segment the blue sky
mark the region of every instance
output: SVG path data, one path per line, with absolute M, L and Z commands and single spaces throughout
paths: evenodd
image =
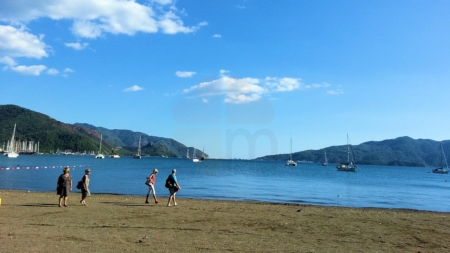
M 416 139 L 448 140 L 450 125 L 448 100 L 450 93 L 450 3 L 446 1 L 314 1 L 292 0 L 274 1 L 244 0 L 213 1 L 209 0 L 141 0 L 137 1 L 101 0 L 0 0 L 0 104 L 14 104 L 39 112 L 66 123 L 86 123 L 111 129 L 126 129 L 155 136 L 173 138 L 188 146 L 194 146 L 217 158 L 253 158 L 270 154 L 289 153 L 291 137 L 293 152 L 345 144 L 347 132 L 353 144 L 409 136 Z

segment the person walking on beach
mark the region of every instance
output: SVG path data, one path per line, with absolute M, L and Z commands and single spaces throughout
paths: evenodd
M 146 200 L 145 203 L 148 204 L 149 204 L 148 198 L 149 200 L 150 193 L 152 193 L 155 203 L 156 204 L 160 203 L 159 202 L 156 197 L 156 194 L 154 186 L 155 185 L 156 175 L 158 173 L 158 169 L 157 171 L 156 167 L 147 179 L 148 183 L 148 192 L 146 196 Z
M 64 207 L 68 207 L 67 202 L 69 193 L 72 191 L 72 178 L 70 174 L 69 175 L 70 169 L 69 167 L 65 167 L 63 171 L 63 174 L 60 175 L 57 182 L 57 193 L 60 197 L 59 198 L 59 207 L 63 207 L 61 206 L 64 205 Z
M 87 196 L 90 196 L 89 183 L 90 179 L 89 178 L 90 172 L 91 172 L 89 168 L 85 170 L 85 174 L 82 179 L 81 182 L 82 180 L 83 185 L 81 189 L 82 197 L 80 203 L 85 206 L 87 206 L 86 201 Z
M 172 172 L 173 173 L 169 175 L 166 181 L 166 187 L 168 187 L 170 195 L 169 199 L 168 200 L 167 206 L 171 207 L 171 200 L 173 200 L 174 206 L 177 206 L 176 200 L 175 196 L 177 191 L 182 189 L 181 188 L 177 182 L 176 173 L 176 169 L 173 169 Z

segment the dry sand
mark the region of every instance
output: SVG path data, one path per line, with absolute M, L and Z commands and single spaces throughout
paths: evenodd
M 196 252 L 450 252 L 450 213 L 427 212 L 421 211 L 381 209 L 362 209 L 318 206 L 229 201 L 217 201 L 178 198 L 178 207 L 166 207 L 167 198 L 160 198 L 160 204 L 144 204 L 144 197 L 119 195 L 93 195 L 87 199 L 88 206 L 81 206 L 79 202 L 81 193 L 73 193 L 69 198 L 69 207 L 57 207 L 58 197 L 55 193 L 12 191 L 0 191 L 2 202 L 0 209 L 0 252 Z

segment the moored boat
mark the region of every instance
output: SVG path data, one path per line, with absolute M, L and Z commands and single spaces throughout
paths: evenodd
M 337 165 L 336 166 L 336 167 L 338 171 L 355 172 L 357 168 L 353 153 L 349 140 L 348 133 L 347 135 L 347 162 L 341 163 Z
M 449 170 L 447 162 L 443 148 L 442 143 L 441 144 L 441 167 L 436 168 L 432 170 L 432 173 L 439 174 L 448 174 L 449 172 Z

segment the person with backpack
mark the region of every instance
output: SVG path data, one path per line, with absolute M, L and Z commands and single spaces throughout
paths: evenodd
M 170 207 L 171 205 L 171 200 L 173 200 L 174 207 L 175 206 L 177 206 L 176 200 L 175 196 L 177 191 L 182 189 L 181 188 L 177 182 L 176 173 L 176 169 L 174 169 L 172 170 L 172 174 L 170 174 L 166 180 L 166 182 L 165 187 L 169 189 L 170 196 L 168 200 L 167 206 Z
M 85 171 L 85 175 L 83 177 L 80 182 L 83 183 L 79 186 L 81 187 L 80 189 L 82 194 L 80 204 L 84 205 L 82 206 L 87 206 L 86 201 L 87 196 L 90 196 L 89 183 L 90 180 L 89 177 L 91 171 L 88 167 Z
M 145 184 L 148 185 L 148 192 L 146 196 L 146 200 L 145 203 L 148 204 L 149 204 L 149 199 L 150 193 L 152 193 L 155 203 L 156 204 L 160 203 L 159 202 L 156 197 L 156 194 L 154 186 L 155 185 L 156 175 L 158 172 L 159 171 L 155 168 L 148 178 Z

